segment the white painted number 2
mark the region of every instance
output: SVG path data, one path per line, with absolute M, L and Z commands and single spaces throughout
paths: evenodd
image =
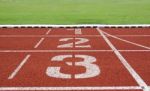
M 75 66 L 82 66 L 86 68 L 86 69 L 85 73 L 77 74 L 74 75 L 75 79 L 79 79 L 90 78 L 97 76 L 100 74 L 100 68 L 95 64 L 93 63 L 96 62 L 96 58 L 92 56 L 84 55 L 75 55 L 75 58 L 81 58 L 84 60 L 80 62 L 75 62 Z M 58 78 L 67 79 L 71 79 L 71 74 L 62 73 L 59 71 L 63 68 L 61 67 L 48 67 L 46 71 L 46 74 L 50 77 Z M 51 60 L 51 61 L 55 61 L 59 62 L 57 61 L 62 61 L 67 58 L 73 58 L 73 55 L 57 55 L 59 56 L 54 56 Z M 74 66 L 72 65 L 73 63 L 71 62 L 67 62 L 65 63 L 69 66 Z
M 88 40 L 90 39 L 84 38 L 63 38 L 58 41 L 60 41 L 67 42 L 65 41 L 75 40 L 73 39 L 78 40 L 74 43 L 76 44 L 73 44 L 73 42 L 71 43 L 63 44 L 58 46 L 57 48 L 73 48 L 74 45 L 76 47 L 74 48 L 91 48 L 91 46 L 89 45 L 81 45 L 90 41 Z

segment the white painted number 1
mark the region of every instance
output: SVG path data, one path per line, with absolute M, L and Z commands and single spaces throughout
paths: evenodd
M 75 58 L 81 58 L 84 60 L 80 62 L 75 62 L 75 66 L 82 66 L 86 68 L 86 69 L 85 73 L 77 74 L 76 73 L 74 77 L 76 78 L 75 79 L 91 78 L 99 75 L 100 73 L 100 68 L 95 64 L 93 63 L 96 62 L 96 58 L 92 56 L 84 55 L 75 55 Z M 48 67 L 46 73 L 49 77 L 59 78 L 66 79 L 71 79 L 71 74 L 62 73 L 59 71 L 63 68 L 61 67 Z M 74 56 L 72 55 L 59 55 L 54 57 L 53 56 L 52 61 L 62 61 L 67 58 L 71 58 Z M 72 66 L 73 63 L 71 62 L 67 62 L 65 63 L 69 66 Z

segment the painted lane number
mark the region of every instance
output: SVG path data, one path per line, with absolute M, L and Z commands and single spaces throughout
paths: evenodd
M 75 66 L 82 66 L 86 68 L 86 69 L 85 73 L 77 74 L 74 75 L 75 79 L 79 79 L 90 78 L 97 76 L 100 74 L 100 68 L 95 64 L 93 63 L 96 62 L 96 58 L 92 56 L 86 55 L 75 55 L 75 58 L 81 58 L 84 60 L 80 62 L 75 62 Z M 71 79 L 71 74 L 61 73 L 60 70 L 64 68 L 60 67 L 48 67 L 46 71 L 46 74 L 50 77 L 58 78 L 67 79 Z M 59 62 L 62 61 L 67 58 L 73 58 L 73 55 L 57 55 L 59 56 L 54 56 L 51 60 L 51 61 L 55 61 Z M 65 62 L 68 66 L 72 66 L 73 63 L 71 62 Z
M 61 41 L 66 42 L 72 40 L 76 40 L 74 44 L 72 43 L 74 42 L 60 45 L 57 46 L 57 48 L 74 48 L 72 47 L 79 48 L 91 48 L 91 46 L 89 45 L 82 45 L 85 43 L 89 42 L 89 39 L 85 38 L 62 38 L 58 41 Z

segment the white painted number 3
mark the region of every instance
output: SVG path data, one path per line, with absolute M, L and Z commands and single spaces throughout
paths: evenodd
M 80 62 L 75 62 L 75 66 L 82 66 L 86 68 L 86 71 L 83 73 L 79 74 L 75 74 L 75 79 L 79 79 L 90 78 L 97 76 L 100 74 L 100 68 L 95 64 L 93 63 L 96 62 L 96 58 L 92 56 L 84 55 L 75 55 L 75 58 L 81 58 L 84 60 Z M 62 73 L 59 71 L 63 68 L 59 67 L 48 67 L 46 71 L 46 74 L 50 77 L 58 78 L 67 79 L 71 79 L 71 74 Z M 58 61 L 56 62 L 61 61 L 62 61 L 67 58 L 73 58 L 73 55 L 59 55 L 54 57 L 53 56 L 52 61 Z M 71 62 L 67 62 L 65 63 L 69 66 L 72 66 L 73 63 Z

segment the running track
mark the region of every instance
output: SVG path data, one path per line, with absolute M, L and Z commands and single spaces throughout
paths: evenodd
M 26 91 L 33 90 L 45 90 L 45 91 L 49 90 L 53 91 L 54 90 L 74 90 L 87 90 L 116 91 L 150 91 L 150 28 L 0 28 L 0 91 L 15 90 L 15 91 L 28 90 Z

